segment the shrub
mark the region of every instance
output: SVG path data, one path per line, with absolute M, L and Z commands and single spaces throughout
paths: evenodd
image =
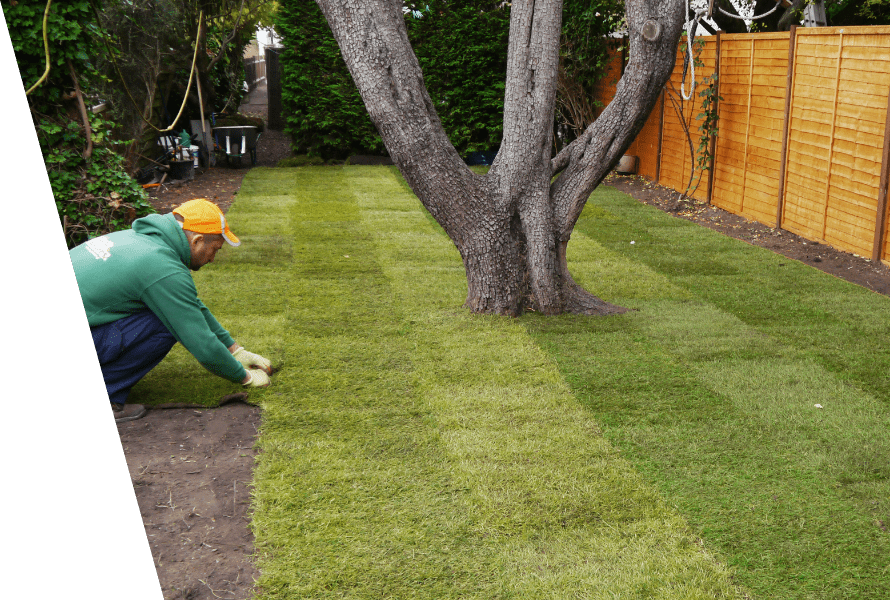
M 123 156 L 104 145 L 96 145 L 89 159 L 84 159 L 82 153 L 86 142 L 79 125 L 71 121 L 60 124 L 44 120 L 38 124 L 38 135 L 44 155 L 44 159 L 57 210 L 64 229 L 66 244 L 70 248 L 91 238 L 129 227 L 135 219 L 154 212 L 142 187 L 126 172 Z M 94 143 L 107 140 L 106 136 L 113 123 L 93 117 Z
M 280 160 L 276 165 L 276 167 L 283 168 L 288 168 L 310 166 L 320 166 L 326 164 L 342 164 L 342 161 L 334 160 L 325 161 L 321 156 L 312 156 L 301 154 Z
M 423 71 L 425 84 L 449 139 L 462 156 L 470 152 L 497 150 L 502 137 L 504 100 L 510 15 L 509 6 L 487 0 L 432 0 L 423 4 L 424 10 L 406 14 L 406 24 L 413 48 Z
M 153 212 L 144 191 L 125 171 L 123 158 L 115 149 L 124 146 L 113 141 L 111 133 L 116 124 L 97 115 L 90 115 L 92 150 L 86 157 L 87 140 L 79 115 L 72 71 L 76 73 L 79 87 L 96 88 L 103 79 L 92 58 L 104 50 L 88 1 L 53 3 L 48 19 L 48 37 L 52 41 L 50 71 L 44 82 L 32 90 L 28 100 L 59 217 L 64 227 L 66 243 L 71 247 L 88 239 L 108 232 L 129 227 L 134 219 Z M 29 90 L 41 77 L 46 69 L 43 42 L 43 16 L 45 3 L 21 2 L 3 4 L 4 14 L 24 87 Z
M 315 3 L 302 0 L 287 0 L 280 3 L 276 19 L 276 30 L 282 37 L 284 48 L 280 59 L 282 67 L 282 109 L 286 119 L 285 130 L 291 137 L 296 152 L 329 157 L 344 158 L 350 154 L 372 154 L 385 152 L 385 148 L 366 110 L 356 87 L 341 56 L 339 48 L 322 13 Z
M 406 15 L 409 36 L 423 71 L 426 85 L 446 132 L 459 153 L 496 149 L 501 139 L 509 23 L 509 9 L 489 0 L 430 0 L 423 10 Z M 282 104 L 286 120 L 285 130 L 292 138 L 297 151 L 327 158 L 354 155 L 380 155 L 386 152 L 345 64 L 328 25 L 315 3 L 301 0 L 281 1 L 276 28 L 283 38 Z

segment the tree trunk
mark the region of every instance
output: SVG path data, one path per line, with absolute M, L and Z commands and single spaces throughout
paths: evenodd
M 551 156 L 563 0 L 513 0 L 504 111 L 504 135 L 498 155 L 487 175 L 477 175 L 470 171 L 448 140 L 423 83 L 422 72 L 406 35 L 400 0 L 369 0 L 360 3 L 343 0 L 316 0 L 326 18 L 373 121 L 393 159 L 413 191 L 454 242 L 463 259 L 468 281 L 467 307 L 474 312 L 519 315 L 526 309 L 544 313 L 615 314 L 625 310 L 596 298 L 574 282 L 567 268 L 566 251 L 571 232 L 589 195 L 619 159 L 641 129 L 673 68 L 686 0 L 626 0 L 630 41 L 630 60 L 615 97 L 598 120 L 556 157 Z

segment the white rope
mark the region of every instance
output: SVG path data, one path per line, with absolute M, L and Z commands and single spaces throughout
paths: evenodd
M 724 10 L 718 6 L 717 9 L 726 16 L 736 19 L 740 20 L 749 21 L 758 20 L 764 18 L 777 10 L 781 4 L 781 0 L 776 0 L 776 5 L 772 9 L 767 12 L 760 15 L 745 17 L 729 13 Z
M 691 86 L 688 96 L 685 91 L 685 71 L 681 86 L 681 94 L 684 100 L 691 100 L 693 96 L 696 86 L 695 77 L 695 62 L 693 52 L 693 38 L 700 19 L 709 13 L 708 9 L 704 9 L 696 12 L 694 18 L 690 18 L 691 0 L 687 0 L 686 14 L 687 24 L 687 60 L 691 70 Z M 749 17 L 744 17 L 727 12 L 717 5 L 718 10 L 728 17 L 746 21 L 750 21 L 762 19 L 776 11 L 781 4 L 781 0 L 776 0 L 775 6 L 769 11 L 761 15 L 757 15 Z
M 695 68 L 693 50 L 693 40 L 695 32 L 698 26 L 698 22 L 707 12 L 707 10 L 697 11 L 694 18 L 690 19 L 690 2 L 687 2 L 687 60 L 691 70 L 691 87 L 688 96 L 685 91 L 685 71 L 681 85 L 681 94 L 684 100 L 688 100 L 692 99 L 696 87 L 695 76 Z
M 689 60 L 689 65 L 691 69 L 691 86 L 689 95 L 686 94 L 685 89 L 685 75 L 681 83 L 681 94 L 684 100 L 690 100 L 693 96 L 695 88 L 695 70 L 694 61 L 691 38 L 691 37 L 687 31 L 688 52 Z

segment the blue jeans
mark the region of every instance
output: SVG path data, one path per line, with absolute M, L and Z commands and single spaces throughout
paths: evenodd
M 92 336 L 110 401 L 114 403 L 124 404 L 133 386 L 140 380 L 163 359 L 176 343 L 175 339 L 153 312 L 146 310 L 104 325 L 91 328 Z

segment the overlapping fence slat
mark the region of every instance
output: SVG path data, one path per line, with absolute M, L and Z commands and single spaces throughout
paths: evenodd
M 661 131 L 661 123 L 665 100 L 663 95 L 650 114 L 643 128 L 628 149 L 627 154 L 639 157 L 638 174 L 653 180 L 657 180 L 659 173 L 659 167 L 658 162 Z
M 704 65 L 696 67 L 695 72 L 697 87 L 691 91 L 691 70 L 687 73 L 686 82 L 683 81 L 683 57 L 686 51 L 685 38 L 681 42 L 677 65 L 666 87 L 663 116 L 659 182 L 676 190 L 685 191 L 690 183 L 690 177 L 697 160 L 700 134 L 698 130 L 700 123 L 696 116 L 701 112 L 701 100 L 699 96 L 702 80 L 714 74 L 716 58 L 716 40 L 708 37 L 697 56 Z M 694 187 L 699 182 L 692 196 L 699 199 L 707 199 L 707 179 L 697 180 L 702 173 L 695 173 L 691 183 Z M 685 91 L 688 96 L 692 91 L 692 99 L 684 102 L 681 94 Z
M 654 180 L 658 177 L 658 166 L 659 147 L 661 132 L 662 98 L 649 116 L 644 126 L 626 153 L 639 158 L 638 173 Z M 606 67 L 604 75 L 596 85 L 594 89 L 594 99 L 602 105 L 595 110 L 597 117 L 614 96 L 616 91 L 617 83 L 622 76 L 625 59 L 621 46 L 615 45 L 612 51 L 612 57 Z
M 872 255 L 877 214 L 884 136 L 890 80 L 890 31 L 877 31 L 873 28 L 824 29 L 797 30 L 791 107 L 782 227 L 809 239 L 825 242 L 837 248 L 868 256 Z
M 694 195 L 724 209 L 771 226 L 777 225 L 815 241 L 825 242 L 837 248 L 890 263 L 890 203 L 887 189 L 890 171 L 890 27 L 855 27 L 847 28 L 799 28 L 793 33 L 730 34 L 706 40 L 699 56 L 706 66 L 695 69 L 699 83 L 719 65 L 719 121 L 709 185 L 700 183 Z M 656 106 L 643 131 L 627 152 L 639 157 L 641 174 L 679 191 L 686 190 L 699 142 L 697 115 L 702 111 L 697 89 L 694 99 L 684 103 L 681 118 L 670 98 L 679 98 L 685 43 L 682 39 L 675 69 L 666 87 L 664 104 Z M 682 118 L 693 136 L 692 152 L 681 122 Z M 614 90 L 602 90 L 602 103 L 610 101 Z
M 711 200 L 713 204 L 728 211 L 764 223 L 774 224 L 776 219 L 780 179 L 789 40 L 788 33 L 721 36 L 720 44 L 719 105 L 718 135 L 716 143 Z
M 890 262 L 890 218 L 885 218 L 885 225 L 883 229 L 883 242 L 880 249 L 880 259 L 886 263 Z

